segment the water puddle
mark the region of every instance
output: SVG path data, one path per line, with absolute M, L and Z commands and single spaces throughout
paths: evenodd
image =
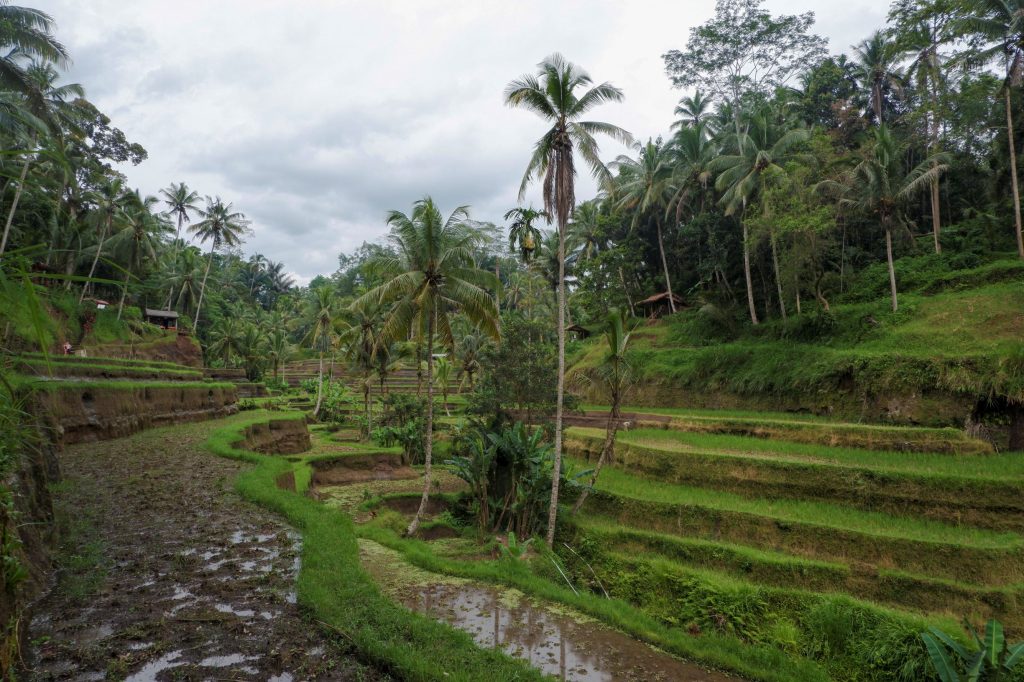
M 723 682 L 736 679 L 720 673 L 707 671 L 695 664 L 682 661 L 560 605 L 544 605 L 517 591 L 425 572 L 406 564 L 399 553 L 369 541 L 359 540 L 363 564 L 385 592 L 410 609 L 447 623 L 472 635 L 480 646 L 499 648 L 546 673 L 570 682 L 657 681 L 692 682 Z
M 176 667 L 182 653 L 182 650 L 175 650 L 166 654 L 158 659 L 148 663 L 136 673 L 127 677 L 124 682 L 156 682 L 158 674 Z

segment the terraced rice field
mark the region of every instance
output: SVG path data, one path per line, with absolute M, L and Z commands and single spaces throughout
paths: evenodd
M 991 453 L 958 431 L 943 443 L 944 429 L 878 427 L 905 445 L 899 450 L 826 445 L 838 427 L 863 434 L 873 427 L 835 424 L 822 419 L 659 410 L 668 422 L 618 432 L 614 461 L 606 467 L 578 519 L 577 542 L 595 542 L 606 553 L 595 572 L 606 584 L 619 585 L 624 571 L 647 576 L 649 588 L 661 581 L 696 581 L 731 593 L 756 590 L 799 623 L 829 595 L 842 595 L 867 608 L 896 608 L 910 618 L 1000 618 L 1017 639 L 1024 631 L 1024 457 L 1019 453 Z M 567 431 L 567 450 L 575 467 L 592 467 L 600 454 L 604 428 L 573 427 Z M 799 424 L 798 432 L 775 429 L 782 423 Z M 675 588 L 664 584 L 662 595 L 670 602 Z M 756 427 L 771 427 L 755 436 Z M 644 604 L 639 592 L 632 601 Z

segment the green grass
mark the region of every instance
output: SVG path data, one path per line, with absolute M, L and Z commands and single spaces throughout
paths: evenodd
M 136 366 L 111 364 L 99 361 L 89 362 L 67 362 L 60 360 L 20 359 L 15 362 L 15 367 L 22 372 L 27 368 L 41 375 L 53 375 L 60 376 L 70 374 L 81 376 L 94 376 L 98 375 L 133 378 L 148 378 L 157 379 L 169 377 L 177 377 L 199 379 L 203 377 L 202 371 L 197 369 L 191 369 L 180 366 L 173 368 L 140 365 Z
M 36 377 L 14 376 L 11 383 L 18 388 L 25 388 L 37 391 L 52 391 L 101 389 L 114 391 L 152 388 L 159 389 L 163 388 L 176 389 L 232 389 L 236 387 L 234 383 L 228 382 L 204 381 L 200 382 L 178 381 L 103 380 L 76 380 L 72 381 L 52 380 L 44 380 Z
M 281 418 L 281 413 L 250 412 L 231 418 L 209 438 L 207 445 L 213 453 L 250 462 L 257 466 L 239 475 L 236 486 L 245 497 L 281 513 L 303 533 L 303 560 L 298 582 L 299 601 L 330 627 L 346 634 L 364 657 L 399 678 L 417 680 L 517 680 L 544 679 L 540 673 L 500 653 L 475 647 L 470 636 L 400 608 L 381 595 L 360 566 L 355 529 L 350 518 L 299 494 L 277 488 L 275 479 L 296 465 L 283 460 L 235 448 L 244 427 L 271 418 Z M 827 680 L 818 667 L 770 647 L 745 645 L 734 638 L 713 635 L 697 638 L 667 627 L 625 603 L 577 595 L 531 573 L 526 567 L 506 562 L 457 562 L 438 558 L 424 542 L 400 539 L 392 532 L 378 528 L 367 528 L 359 533 L 384 545 L 397 549 L 413 564 L 427 570 L 514 586 L 538 597 L 566 603 L 667 650 L 733 669 L 755 680 L 776 681 Z
M 816 445 L 725 434 L 710 434 L 646 428 L 619 432 L 617 440 L 624 443 L 631 443 L 677 453 L 693 452 L 742 457 L 748 455 L 775 457 L 784 461 L 797 461 L 841 467 L 872 469 L 882 471 L 902 472 L 925 476 L 953 477 L 966 479 L 1019 482 L 1024 483 L 1024 457 L 1011 453 L 983 455 L 882 451 L 831 446 L 826 448 Z M 594 437 L 603 437 L 603 430 L 574 428 L 569 432 Z
M 635 476 L 610 468 L 605 468 L 596 486 L 598 490 L 623 498 L 737 513 L 831 529 L 838 529 L 886 538 L 907 539 L 930 543 L 959 545 L 987 549 L 1013 549 L 1024 547 L 1024 538 L 1014 533 L 1003 533 L 967 527 L 958 527 L 917 518 L 898 517 L 817 502 L 779 499 L 775 500 L 752 499 L 725 492 L 672 484 Z M 569 459 L 578 467 L 585 468 L 585 462 Z
M 15 359 L 43 360 L 56 364 L 74 365 L 79 364 L 86 365 L 99 363 L 105 365 L 110 365 L 127 367 L 154 368 L 201 371 L 197 368 L 192 368 L 173 362 L 138 359 L 117 358 L 98 356 L 70 356 L 40 353 L 36 352 L 27 352 L 11 357 Z

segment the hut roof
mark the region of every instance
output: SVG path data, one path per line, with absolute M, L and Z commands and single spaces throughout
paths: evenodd
M 669 296 L 668 292 L 662 292 L 651 296 L 646 299 L 639 301 L 636 305 L 642 306 L 659 304 L 668 302 Z M 684 305 L 684 300 L 679 296 L 675 294 L 672 294 L 672 299 L 677 306 Z
M 175 311 L 167 310 L 159 310 L 146 308 L 145 313 L 146 317 L 169 318 L 178 318 L 179 314 Z

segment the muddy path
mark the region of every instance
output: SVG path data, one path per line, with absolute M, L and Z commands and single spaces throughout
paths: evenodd
M 294 584 L 299 566 L 300 537 L 287 526 L 235 494 L 231 482 L 243 465 L 211 455 L 201 446 L 217 421 L 149 431 L 118 440 L 71 446 L 60 456 L 65 480 L 57 492 L 63 536 L 61 554 L 66 568 L 61 571 L 56 589 L 37 606 L 29 630 L 25 679 L 82 681 L 108 679 L 162 682 L 170 680 L 379 680 L 387 678 L 355 660 L 342 642 L 333 639 L 295 604 Z

